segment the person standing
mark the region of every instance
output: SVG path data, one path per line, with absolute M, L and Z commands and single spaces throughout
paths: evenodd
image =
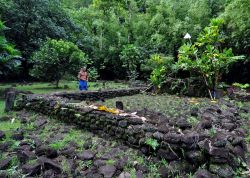
M 78 73 L 79 85 L 79 89 L 80 91 L 84 90 L 88 90 L 88 74 L 86 70 L 86 67 L 82 67 L 84 68 L 81 68 L 79 74 Z

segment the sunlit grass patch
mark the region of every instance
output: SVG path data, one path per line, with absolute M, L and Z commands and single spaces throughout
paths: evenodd
M 54 92 L 63 91 L 78 91 L 78 81 L 64 81 L 64 80 L 59 83 L 59 88 L 56 88 L 55 85 L 52 84 L 48 82 L 39 82 L 31 83 L 26 85 L 22 85 L 18 83 L 10 83 L 0 84 L 0 90 L 2 90 L 2 91 L 6 88 L 13 87 L 20 90 L 26 91 L 30 91 L 34 93 L 39 94 Z M 89 90 L 109 89 L 128 88 L 128 85 L 122 83 L 118 83 L 111 81 L 105 82 L 105 88 L 103 88 L 103 82 L 101 81 L 99 82 L 88 82 L 89 88 Z
M 4 115 L 4 112 L 5 104 L 4 100 L 1 100 L 0 98 L 0 117 Z
M 15 119 L 13 123 L 10 121 L 4 121 L 0 122 L 0 130 L 4 131 L 8 131 L 15 130 L 19 128 L 20 128 L 21 124 L 20 121 Z
M 77 141 L 77 143 L 80 147 L 81 144 L 81 147 L 84 142 L 84 140 L 80 138 L 81 134 L 81 131 L 73 130 L 73 129 L 62 139 L 64 140 L 59 140 L 54 142 L 49 145 L 50 147 L 54 149 L 59 150 L 63 148 L 72 141 Z

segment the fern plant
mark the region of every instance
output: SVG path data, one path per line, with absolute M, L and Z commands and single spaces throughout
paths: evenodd
M 146 144 L 152 148 L 154 150 L 156 150 L 159 145 L 158 141 L 156 139 L 148 138 L 147 138 L 145 142 L 145 144 Z

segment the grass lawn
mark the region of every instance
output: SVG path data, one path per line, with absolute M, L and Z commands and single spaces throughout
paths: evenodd
M 5 105 L 4 100 L 1 100 L 0 98 L 0 116 L 4 115 L 4 109 Z
M 30 91 L 34 93 L 39 94 L 54 92 L 59 91 L 78 91 L 78 81 L 61 81 L 59 84 L 59 88 L 55 88 L 55 86 L 50 83 L 44 82 L 39 82 L 31 83 L 28 85 L 23 85 L 16 83 L 6 83 L 0 84 L 0 90 L 2 90 L 2 92 L 5 88 L 14 87 L 18 89 L 26 91 Z M 107 82 L 106 83 L 105 88 L 108 89 L 127 88 L 128 86 L 124 84 L 120 83 L 116 83 L 111 81 Z M 89 87 L 89 90 L 97 90 L 101 88 L 103 88 L 103 82 L 90 82 L 88 83 Z

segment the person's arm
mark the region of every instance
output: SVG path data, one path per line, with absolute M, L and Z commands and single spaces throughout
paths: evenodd
M 80 72 L 79 71 L 77 78 L 78 77 L 79 80 L 81 76 Z
M 86 81 L 88 81 L 88 72 L 86 72 Z

